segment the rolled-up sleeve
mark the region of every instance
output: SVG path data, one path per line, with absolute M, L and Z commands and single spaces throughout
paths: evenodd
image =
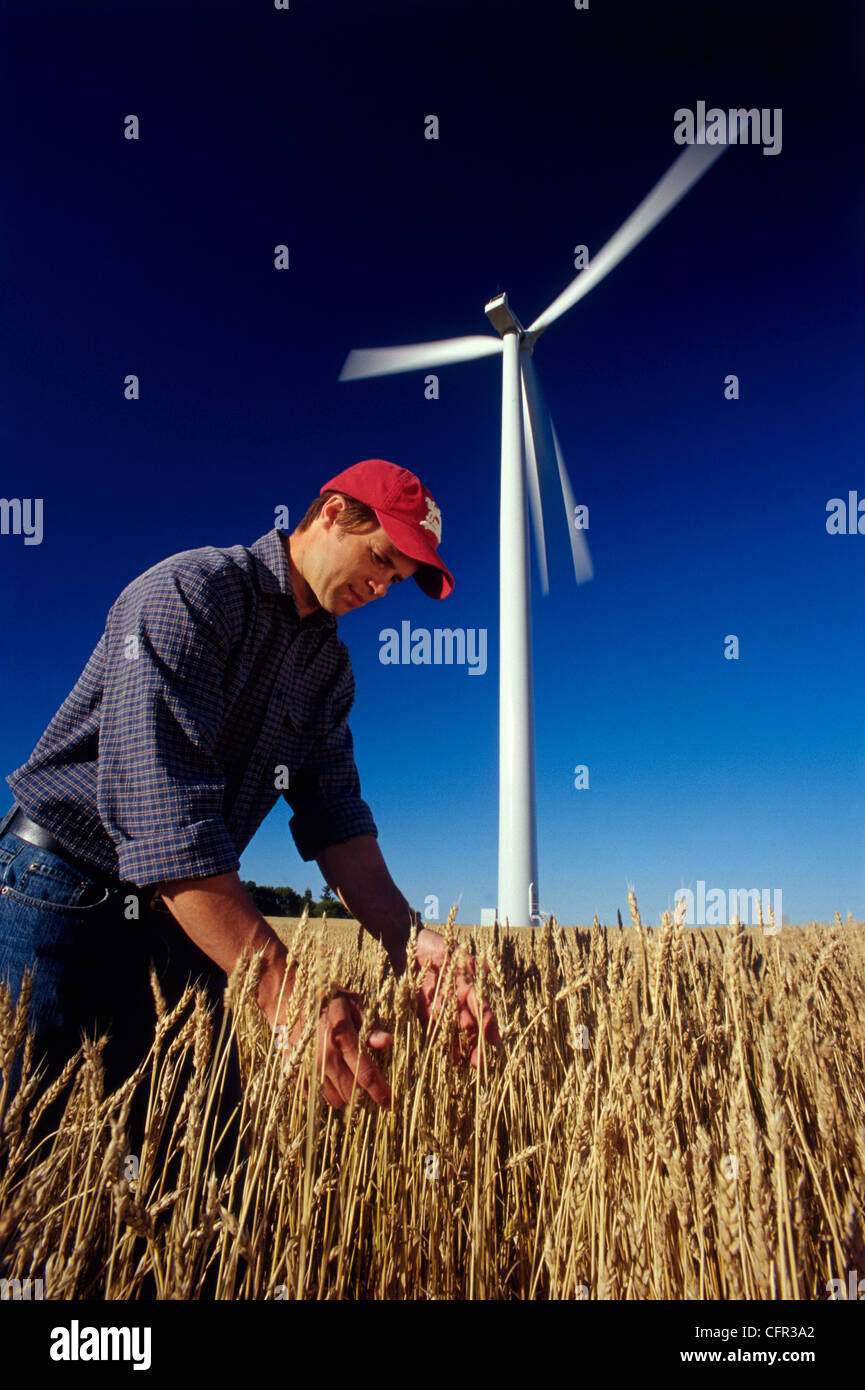
M 240 861 L 222 816 L 227 776 L 216 753 L 223 710 L 223 672 L 232 637 L 232 621 L 242 607 L 237 590 L 240 579 L 229 570 L 215 574 L 193 567 L 181 574 L 159 565 L 126 588 L 109 613 L 105 635 L 105 681 L 100 725 L 97 800 L 100 816 L 117 849 L 119 874 L 124 881 L 144 886 L 176 878 L 210 876 L 237 870 Z
M 290 822 L 290 828 L 299 853 L 305 861 L 313 860 L 327 847 L 363 834 L 377 836 L 378 831 L 370 809 L 361 796 L 360 781 L 354 759 L 353 741 L 347 719 L 354 698 L 354 682 L 348 654 L 332 695 L 335 724 L 328 733 L 317 740 L 299 772 L 292 778 L 290 786 L 283 794 L 295 813 Z

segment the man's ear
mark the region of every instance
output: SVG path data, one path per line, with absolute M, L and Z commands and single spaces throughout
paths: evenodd
M 327 499 L 320 515 L 326 528 L 329 529 L 336 524 L 336 518 L 345 506 L 345 502 L 343 498 L 339 496 L 334 496 Z

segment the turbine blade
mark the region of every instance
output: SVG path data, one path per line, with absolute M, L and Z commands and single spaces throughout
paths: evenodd
M 354 350 L 349 352 L 339 377 L 340 381 L 391 374 L 500 354 L 502 350 L 502 339 L 488 335 L 469 335 L 458 338 L 391 347 Z
M 525 376 L 525 372 L 521 370 L 522 400 L 526 473 L 542 593 L 546 595 L 549 591 L 549 584 L 538 465 L 537 455 L 534 442 L 535 431 L 528 399 Z M 522 353 L 524 361 L 527 354 Z
M 726 149 L 726 145 L 711 146 L 694 144 L 686 148 L 617 232 L 590 261 L 588 265 L 529 327 L 529 332 L 540 332 L 570 308 L 614 268 L 657 224 L 670 211 Z
M 576 580 L 578 584 L 593 578 L 593 567 L 587 544 L 583 532 L 575 527 L 575 500 L 554 425 L 545 405 L 537 374 L 530 353 L 526 351 L 522 353 L 524 385 L 531 422 L 531 432 L 534 442 L 535 454 L 542 471 L 551 472 L 554 458 L 564 502 L 567 524 Z
M 576 580 L 578 584 L 590 580 L 594 573 L 590 554 L 583 532 L 575 527 L 575 515 L 576 505 L 566 467 L 553 422 L 550 417 L 550 426 L 556 456 L 568 527 Z

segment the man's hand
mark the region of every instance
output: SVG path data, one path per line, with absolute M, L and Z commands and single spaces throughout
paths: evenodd
M 443 937 L 428 928 L 422 928 L 417 935 L 416 960 L 419 975 L 428 966 L 418 994 L 418 1014 L 424 1025 L 439 1014 L 445 1002 L 442 996 L 442 987 L 448 964 L 447 946 Z M 468 956 L 465 974 L 457 969 L 454 978 L 458 1007 L 458 1027 L 467 1034 L 467 1041 L 471 1048 L 470 1059 L 472 1066 L 478 1066 L 479 1038 L 481 1030 L 485 1044 L 495 1045 L 501 1042 L 497 1023 L 488 1003 L 484 1002 L 480 1019 L 478 999 L 474 986 L 475 966 L 473 957 Z
M 190 939 L 229 975 L 243 949 L 253 953 L 263 949 L 263 967 L 255 998 L 273 1029 L 285 1015 L 294 984 L 294 967 L 289 963 L 285 946 L 245 893 L 236 872 L 204 879 L 179 880 L 161 885 L 161 894 L 170 910 Z M 390 1104 L 390 1089 L 371 1059 L 359 1050 L 358 1031 L 363 1023 L 358 996 L 342 990 L 332 1001 L 319 1022 L 318 1074 L 324 1058 L 324 1097 L 338 1109 L 351 1097 L 353 1081 L 383 1107 Z M 392 1041 L 392 1035 L 374 1027 L 367 1042 L 372 1049 L 386 1048 Z M 301 1024 L 292 1032 L 291 1043 L 296 1042 L 303 1028 Z
M 317 1069 L 326 1101 L 336 1110 L 351 1100 L 353 1089 L 365 1090 L 375 1102 L 386 1109 L 391 1105 L 391 1091 L 386 1081 L 370 1058 L 359 1050 L 359 1033 L 363 1020 L 359 994 L 346 990 L 339 990 L 322 1012 L 318 1027 Z M 369 1035 L 368 1046 L 378 1050 L 387 1048 L 393 1042 L 393 1035 L 380 1028 L 373 1028 Z M 296 1043 L 304 1026 L 300 1021 L 292 1031 L 290 1043 Z

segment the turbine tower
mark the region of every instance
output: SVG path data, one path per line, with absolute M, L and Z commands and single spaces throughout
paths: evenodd
M 526 490 L 529 496 L 543 593 L 549 591 L 539 474 L 557 469 L 566 513 L 577 584 L 592 577 L 592 564 L 582 532 L 576 529 L 574 499 L 555 429 L 544 405 L 532 358 L 534 344 L 544 331 L 600 281 L 658 224 L 727 148 L 724 144 L 705 145 L 705 125 L 616 233 L 553 302 L 525 329 L 510 308 L 506 294 L 499 294 L 484 309 L 499 337 L 487 334 L 384 348 L 351 350 L 340 373 L 340 381 L 405 372 L 502 354 L 500 559 L 499 784 L 498 920 L 523 927 L 538 919 L 538 887 L 534 760 L 532 657 Z M 735 144 L 738 126 L 729 138 Z

